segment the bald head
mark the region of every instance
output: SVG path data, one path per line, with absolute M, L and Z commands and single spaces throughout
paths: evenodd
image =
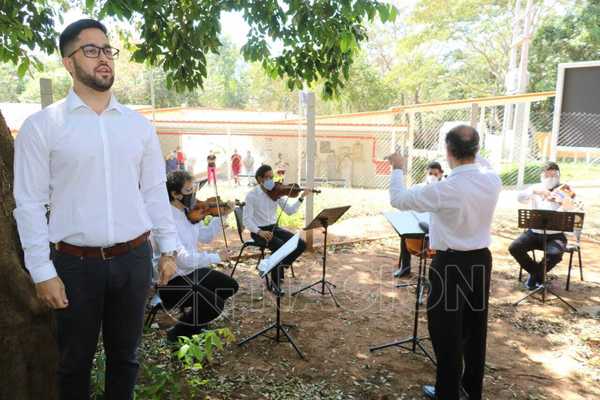
M 473 161 L 479 150 L 479 135 L 476 129 L 470 126 L 464 125 L 460 125 L 450 130 L 447 134 L 445 140 L 447 147 L 448 155 L 460 162 L 467 161 Z

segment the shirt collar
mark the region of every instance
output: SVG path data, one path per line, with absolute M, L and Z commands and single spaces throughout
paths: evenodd
M 456 175 L 461 173 L 480 169 L 480 165 L 476 163 L 471 163 L 473 164 L 467 164 L 459 166 L 451 170 L 450 174 L 448 175 L 451 176 Z
M 69 111 L 73 111 L 83 107 L 89 109 L 91 108 L 74 92 L 73 88 L 70 88 L 66 100 L 67 106 Z M 112 93 L 110 101 L 105 111 L 113 110 L 117 111 L 121 114 L 123 112 L 122 108 L 123 106 L 117 101 L 115 96 Z

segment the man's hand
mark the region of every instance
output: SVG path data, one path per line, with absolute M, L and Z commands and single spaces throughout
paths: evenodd
M 67 307 L 69 303 L 66 294 L 64 285 L 61 279 L 58 276 L 51 279 L 35 284 L 37 297 L 52 309 L 63 309 Z
M 301 193 L 300 198 L 305 198 L 305 197 L 310 195 L 311 193 L 312 195 L 312 190 L 308 189 L 305 190 Z
M 159 260 L 159 280 L 158 285 L 162 286 L 167 285 L 169 281 L 174 275 L 176 271 L 176 261 L 174 256 L 170 256 L 162 255 Z
M 533 193 L 540 196 L 544 199 L 548 199 L 552 197 L 553 196 L 552 192 L 549 191 L 545 189 L 535 189 L 534 188 Z
M 268 241 L 272 240 L 273 236 L 272 232 L 268 231 L 260 230 L 258 233 L 259 236 L 267 241 Z
M 403 169 L 405 165 L 405 159 L 401 154 L 397 153 L 394 153 L 386 157 L 393 169 Z

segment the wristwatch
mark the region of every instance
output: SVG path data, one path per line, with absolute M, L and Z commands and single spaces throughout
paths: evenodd
M 161 253 L 161 257 L 163 256 L 175 258 L 177 253 L 174 249 L 173 251 L 163 252 Z

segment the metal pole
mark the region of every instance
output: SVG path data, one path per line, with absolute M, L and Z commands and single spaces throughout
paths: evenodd
M 306 159 L 307 165 L 306 169 L 307 175 L 306 187 L 310 189 L 314 188 L 315 163 L 316 153 L 315 111 L 315 97 L 314 92 L 307 92 L 303 92 L 303 97 L 306 110 Z M 306 225 L 314 218 L 314 205 L 313 196 L 311 195 L 306 198 L 305 223 Z M 313 231 L 309 229 L 306 233 L 306 241 L 308 250 L 313 248 Z
M 53 103 L 52 80 L 47 78 L 40 78 L 40 89 L 41 107 L 44 108 Z

